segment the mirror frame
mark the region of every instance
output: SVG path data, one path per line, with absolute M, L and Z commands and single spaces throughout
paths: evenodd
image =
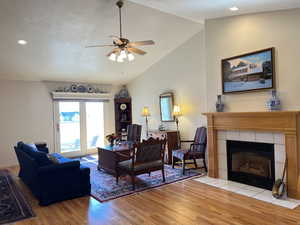
M 162 122 L 174 122 L 175 120 L 175 118 L 172 114 L 172 119 L 170 120 L 163 120 L 162 115 L 162 110 L 161 99 L 164 98 L 170 98 L 172 102 L 171 114 L 172 112 L 173 114 L 174 102 L 174 94 L 171 92 L 166 92 L 168 93 L 164 93 L 159 96 L 160 113 L 161 121 Z

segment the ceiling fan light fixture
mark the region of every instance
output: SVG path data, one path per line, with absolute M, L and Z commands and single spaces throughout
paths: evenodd
M 117 62 L 124 62 L 124 60 L 121 56 L 120 54 L 117 58 Z
M 127 57 L 128 57 L 128 61 L 133 61 L 135 58 L 133 54 L 131 53 L 129 53 Z
M 121 10 L 124 4 L 124 0 L 117 0 L 116 4 L 118 8 L 119 14 L 119 25 L 120 31 L 118 36 L 114 35 L 110 35 L 110 38 L 114 39 L 112 44 L 98 45 L 92 45 L 86 46 L 86 48 L 103 47 L 113 47 L 112 51 L 106 55 L 109 60 L 113 61 L 122 62 L 125 60 L 131 61 L 135 59 L 135 55 L 131 54 L 133 53 L 137 55 L 144 55 L 147 53 L 137 47 L 142 46 L 149 45 L 153 45 L 156 43 L 152 40 L 138 41 L 132 42 L 128 39 L 124 37 L 123 38 L 122 31 L 122 10 Z
M 117 58 L 115 53 L 112 53 L 109 57 L 110 60 L 115 61 L 116 61 L 116 57 Z
M 120 55 L 121 58 L 123 59 L 127 58 L 127 55 L 125 50 L 121 50 Z

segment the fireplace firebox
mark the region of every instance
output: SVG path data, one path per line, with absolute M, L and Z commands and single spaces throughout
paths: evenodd
M 261 143 L 253 142 L 235 141 L 227 140 L 227 157 L 228 179 L 234 181 L 258 187 L 270 190 L 272 190 L 272 187 L 275 181 L 275 174 L 274 151 L 274 144 Z

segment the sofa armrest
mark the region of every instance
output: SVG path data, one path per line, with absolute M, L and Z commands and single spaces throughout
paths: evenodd
M 91 188 L 90 177 L 90 168 L 88 167 L 82 166 L 81 164 L 80 168 L 80 172 L 81 182 L 82 192 L 86 194 L 90 195 Z
M 82 166 L 81 164 L 80 169 L 81 174 L 85 175 L 83 176 L 88 176 L 89 178 L 90 174 L 90 168 L 85 166 Z
M 68 162 L 59 164 L 54 164 L 42 167 L 39 168 L 37 174 L 37 182 L 39 190 L 39 195 L 40 205 L 47 205 L 60 200 L 64 199 L 68 199 L 80 194 L 82 189 L 82 185 L 81 183 L 82 179 L 80 167 L 80 161 L 72 161 Z

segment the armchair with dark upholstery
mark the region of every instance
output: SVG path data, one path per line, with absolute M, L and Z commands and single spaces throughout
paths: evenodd
M 141 139 L 142 126 L 137 124 L 132 124 L 127 126 L 127 141 L 135 143 L 140 143 Z
M 149 173 L 149 177 L 152 171 L 161 170 L 162 172 L 162 176 L 163 182 L 165 182 L 164 165 L 164 153 L 166 144 L 166 140 L 162 140 L 150 138 L 147 140 L 143 140 L 143 142 L 135 145 L 131 151 L 130 156 L 125 155 L 121 155 L 121 152 L 119 157 L 123 159 L 127 156 L 128 160 L 118 162 L 116 170 L 116 183 L 118 183 L 119 176 L 123 174 L 130 174 L 132 182 L 133 190 L 135 189 L 135 176 L 141 174 L 145 173 Z
M 173 169 L 174 167 L 177 162 L 177 161 L 181 161 L 182 164 L 183 174 L 185 174 L 185 168 L 186 164 L 190 164 L 191 163 L 185 161 L 189 160 L 193 160 L 192 164 L 193 162 L 195 166 L 195 168 L 197 168 L 197 164 L 196 160 L 198 159 L 202 159 L 203 161 L 203 167 L 207 173 L 207 168 L 205 160 L 205 156 L 207 141 L 207 129 L 204 127 L 199 127 L 201 128 L 197 128 L 194 140 L 190 141 L 183 141 L 182 139 L 181 143 L 191 143 L 189 149 L 182 149 L 174 150 L 172 153 L 172 165 Z

